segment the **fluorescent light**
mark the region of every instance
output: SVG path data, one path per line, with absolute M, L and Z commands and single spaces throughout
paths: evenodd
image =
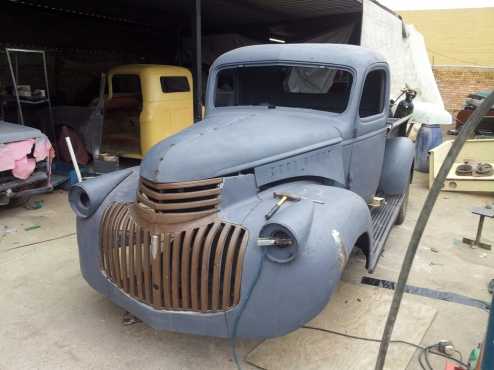
M 277 43 L 284 43 L 287 41 L 279 39 L 271 37 L 270 36 L 269 41 Z

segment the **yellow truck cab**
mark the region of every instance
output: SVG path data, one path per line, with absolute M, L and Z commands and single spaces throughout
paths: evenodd
M 108 97 L 105 102 L 103 131 L 101 152 L 111 153 L 123 157 L 141 159 L 153 145 L 164 139 L 193 124 L 193 105 L 192 76 L 189 70 L 181 67 L 165 65 L 134 64 L 115 67 L 108 72 Z

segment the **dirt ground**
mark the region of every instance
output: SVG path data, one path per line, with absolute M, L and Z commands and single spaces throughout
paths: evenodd
M 33 210 L 22 208 L 0 210 L 0 324 L 0 369 L 193 369 L 234 369 L 228 340 L 156 331 L 141 323 L 129 326 L 122 325 L 123 311 L 88 286 L 80 274 L 75 232 L 75 218 L 67 202 L 67 192 L 56 191 L 36 198 L 43 201 L 43 208 Z M 472 249 L 461 242 L 463 236 L 474 237 L 478 218 L 470 213 L 470 209 L 494 201 L 492 196 L 474 194 L 442 193 L 433 213 L 417 255 L 409 281 L 410 285 L 456 293 L 489 302 L 492 298 L 487 291 L 488 281 L 494 277 L 494 253 L 480 249 Z M 478 308 L 423 297 L 423 301 L 439 311 L 421 343 L 425 345 L 449 338 L 466 358 L 476 344 L 483 339 L 488 314 Z M 410 236 L 427 192 L 427 175 L 415 172 L 406 222 L 392 231 L 383 256 L 372 277 L 396 281 Z M 359 285 L 362 276 L 369 276 L 364 267 L 362 255 L 354 252 L 344 273 L 343 280 Z M 260 342 L 239 340 L 238 351 L 242 358 Z M 494 243 L 494 220 L 485 220 L 484 241 Z M 406 368 L 411 370 L 420 369 L 415 359 Z M 444 369 L 443 361 L 435 360 L 436 369 Z M 250 365 L 243 363 L 243 369 L 254 369 Z

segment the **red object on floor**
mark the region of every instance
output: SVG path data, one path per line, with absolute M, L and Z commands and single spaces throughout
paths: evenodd
M 462 367 L 457 365 L 457 364 L 451 362 L 447 362 L 446 365 L 445 370 L 467 370 Z

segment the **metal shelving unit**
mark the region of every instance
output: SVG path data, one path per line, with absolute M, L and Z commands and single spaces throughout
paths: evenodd
M 52 132 L 51 134 L 54 135 L 54 118 L 50 96 L 47 66 L 46 54 L 44 50 L 19 49 L 9 48 L 5 48 L 6 53 L 14 89 L 15 99 L 17 104 L 19 120 L 20 124 L 24 125 L 24 118 L 22 108 L 22 104 L 32 105 L 47 104 L 48 106 L 50 123 Z M 15 70 L 17 73 L 14 72 L 14 67 L 12 62 L 11 53 L 19 53 L 40 54 L 42 57 L 45 86 L 46 97 L 42 99 L 31 99 L 19 96 L 18 86 L 19 66 L 18 62 L 15 63 Z

